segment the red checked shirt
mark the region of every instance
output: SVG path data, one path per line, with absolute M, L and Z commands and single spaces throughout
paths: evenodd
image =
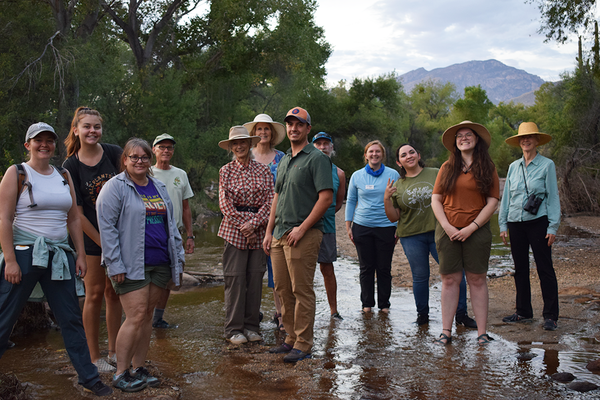
M 252 249 L 250 250 L 261 249 L 270 213 L 274 190 L 272 175 L 268 167 L 251 159 L 246 167 L 236 160 L 227 164 L 220 169 L 219 193 L 219 203 L 223 218 L 217 235 L 222 238 L 240 250 Z M 249 221 L 257 237 L 254 241 L 248 244 L 246 237 L 241 233 L 240 228 Z M 260 209 L 255 213 L 248 211 L 237 211 L 236 207 L 244 206 L 253 207 Z

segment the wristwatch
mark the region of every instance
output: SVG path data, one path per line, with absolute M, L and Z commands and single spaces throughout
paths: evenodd
M 187 236 L 187 239 L 195 239 L 195 236 Z

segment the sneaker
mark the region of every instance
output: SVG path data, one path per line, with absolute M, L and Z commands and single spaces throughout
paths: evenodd
M 142 379 L 146 382 L 148 387 L 158 387 L 160 384 L 160 380 L 157 378 L 151 375 L 147 369 L 143 367 L 138 367 L 133 370 L 133 374 L 131 376 L 134 378 Z
M 260 341 L 262 340 L 262 336 L 256 332 L 244 329 L 244 336 L 248 339 L 246 340 L 252 342 L 256 341 Z
M 113 391 L 110 387 L 106 385 L 101 381 L 97 381 L 95 384 L 88 388 L 84 387 L 84 391 L 92 392 L 94 395 L 99 396 L 107 396 L 113 393 Z
M 108 363 L 104 358 L 100 358 L 100 359 L 93 363 L 97 368 L 99 373 L 114 373 L 116 370 L 116 368 Z
M 551 319 L 545 319 L 543 326 L 543 328 L 544 330 L 553 331 L 557 329 L 557 322 Z
M 514 322 L 527 323 L 532 322 L 532 318 L 522 317 L 524 316 L 519 315 L 515 313 L 511 315 L 503 318 L 502 320 L 503 322 L 514 323 Z
M 429 315 L 427 314 L 418 314 L 416 322 L 417 325 L 420 326 L 424 325 L 429 323 Z
M 339 320 L 339 321 L 343 320 L 342 316 L 338 313 L 340 312 L 335 312 L 335 313 L 331 315 L 331 319 Z
M 239 345 L 248 342 L 248 339 L 241 333 L 239 333 L 232 336 L 228 339 L 232 344 Z
M 284 342 L 284 343 L 279 346 L 269 349 L 269 353 L 277 354 L 288 353 L 294 348 L 290 345 Z
M 174 328 L 175 326 L 176 325 L 171 325 L 163 319 L 161 317 L 160 319 L 154 322 L 153 321 L 152 327 L 154 328 L 165 329 Z
M 142 390 L 148 386 L 147 382 L 142 379 L 138 377 L 132 377 L 128 370 L 124 370 L 126 371 L 119 376 L 113 376 L 112 386 L 126 392 L 136 392 Z
M 311 354 L 309 353 L 303 352 L 297 349 L 293 348 L 284 358 L 283 361 L 286 363 L 295 363 L 301 360 L 311 358 Z
M 462 315 L 456 315 L 455 320 L 457 325 L 462 325 L 468 328 L 477 329 L 477 324 L 475 320 L 467 315 L 468 314 L 464 314 Z

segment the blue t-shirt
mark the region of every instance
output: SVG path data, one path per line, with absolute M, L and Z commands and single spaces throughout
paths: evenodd
M 371 228 L 376 227 L 388 227 L 397 225 L 389 220 L 386 215 L 383 200 L 388 179 L 395 181 L 399 180 L 399 173 L 394 169 L 386 166 L 381 175 L 377 177 L 368 174 L 364 168 L 353 173 L 348 188 L 348 194 L 346 204 L 345 221 L 353 221 L 357 224 Z
M 145 260 L 145 264 L 154 265 L 170 264 L 170 259 L 168 251 L 167 216 L 167 208 L 166 204 L 159 194 L 151 179 L 146 186 L 140 186 L 134 183 L 136 189 L 140 195 L 144 203 L 146 210 L 145 241 L 145 249 L 144 254 Z

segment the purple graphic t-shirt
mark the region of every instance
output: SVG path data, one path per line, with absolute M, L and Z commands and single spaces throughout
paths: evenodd
M 167 211 L 166 204 L 159 194 L 151 179 L 149 179 L 147 186 L 140 186 L 134 183 L 137 190 L 145 204 L 146 212 L 145 239 L 145 264 L 152 265 L 170 264 L 170 258 L 168 252 L 167 219 Z

